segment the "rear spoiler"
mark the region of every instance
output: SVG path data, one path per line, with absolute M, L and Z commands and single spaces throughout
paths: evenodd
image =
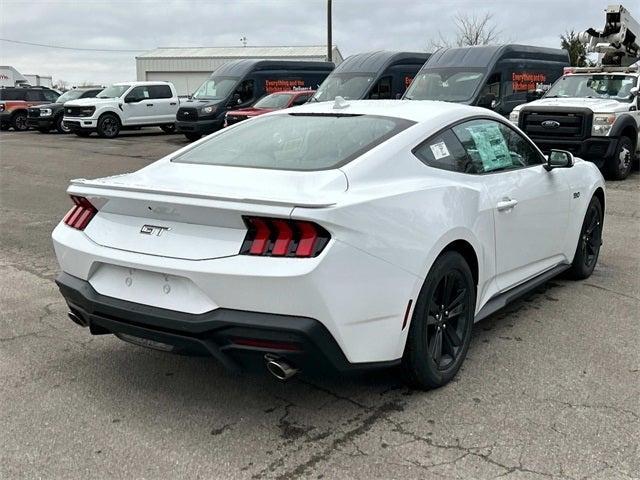
M 149 200 L 167 201 L 167 196 L 172 196 L 193 199 L 255 204 L 278 206 L 309 208 L 325 208 L 334 206 L 337 202 L 317 201 L 307 199 L 300 201 L 292 199 L 262 198 L 250 198 L 238 196 L 221 195 L 162 189 L 141 185 L 126 185 L 113 182 L 108 183 L 104 181 L 115 176 L 100 180 L 72 179 L 67 190 L 69 194 L 81 196 L 128 197 L 127 193 L 136 193 L 150 195 Z

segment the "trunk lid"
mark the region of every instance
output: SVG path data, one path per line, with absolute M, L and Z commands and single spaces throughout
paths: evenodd
M 68 190 L 70 194 L 86 197 L 99 211 L 84 231 L 91 240 L 102 246 L 151 255 L 192 260 L 219 258 L 239 254 L 246 232 L 242 215 L 252 215 L 288 218 L 294 207 L 320 208 L 330 207 L 348 188 L 346 176 L 338 169 L 314 172 L 301 172 L 173 163 L 163 160 L 134 173 L 94 180 L 73 180 Z

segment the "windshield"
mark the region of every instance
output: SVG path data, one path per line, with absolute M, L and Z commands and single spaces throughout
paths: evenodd
M 97 98 L 117 98 L 121 96 L 129 89 L 131 85 L 113 85 L 101 91 L 97 96 Z
M 636 85 L 636 77 L 625 75 L 599 75 L 567 75 L 560 78 L 548 91 L 544 98 L 567 98 L 571 97 L 576 98 L 593 98 L 610 99 L 629 102 L 634 98 L 629 91 Z
M 217 100 L 224 99 L 229 96 L 237 84 L 240 79 L 233 77 L 215 77 L 207 80 L 197 89 L 193 96 L 194 99 L 206 99 Z
M 337 95 L 347 99 L 360 99 L 364 97 L 374 80 L 376 74 L 370 73 L 337 73 L 329 76 L 321 85 L 313 98 L 318 101 L 333 101 Z
M 56 103 L 64 103 L 68 101 L 78 99 L 82 95 L 83 91 L 77 90 L 70 90 L 61 95 L 56 101 Z
M 173 162 L 285 170 L 308 171 L 336 168 L 350 161 L 413 124 L 408 120 L 386 117 L 363 115 L 331 114 L 281 114 L 279 115 L 258 117 L 250 122 L 244 122 L 213 136 L 208 140 L 174 158 Z
M 453 102 L 461 102 L 470 101 L 486 73 L 481 69 L 441 68 L 443 69 L 432 69 L 421 71 L 414 79 L 406 93 L 404 98 L 416 100 L 435 100 Z
M 254 106 L 255 108 L 276 109 L 280 109 L 286 107 L 289 102 L 293 96 L 292 94 L 286 94 L 276 93 L 267 96 L 258 101 Z

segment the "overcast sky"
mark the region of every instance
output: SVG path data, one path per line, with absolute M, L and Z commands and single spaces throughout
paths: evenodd
M 240 46 L 240 38 L 246 35 L 249 45 L 313 45 L 326 43 L 326 0 L 321 0 L 0 0 L 0 38 L 79 48 L 151 50 L 160 46 Z M 445 37 L 454 35 L 453 17 L 459 12 L 482 15 L 487 12 L 492 14 L 504 41 L 555 47 L 559 46 L 559 35 L 569 29 L 583 30 L 589 27 L 600 29 L 604 26 L 604 8 L 614 0 L 475 0 L 333 0 L 333 38 L 344 57 L 359 52 L 379 49 L 426 51 L 432 38 L 436 38 L 439 30 Z M 89 52 L 21 45 L 0 41 L 0 64 L 13 66 L 22 73 L 48 75 L 74 83 L 87 81 L 102 84 L 135 79 L 135 52 Z M 629 9 L 637 0 L 624 2 Z

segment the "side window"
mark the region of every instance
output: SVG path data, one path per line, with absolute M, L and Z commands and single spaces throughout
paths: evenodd
M 391 77 L 384 77 L 379 80 L 373 87 L 370 92 L 369 97 L 371 99 L 391 99 Z
M 55 102 L 59 96 L 56 92 L 49 90 L 44 90 L 42 91 L 45 100 L 51 102 Z
M 148 87 L 148 88 L 150 94 L 150 98 L 159 99 L 163 99 L 172 98 L 172 94 L 171 89 L 168 85 L 153 85 Z
M 243 104 L 250 102 L 254 97 L 254 85 L 255 83 L 253 79 L 245 80 L 238 86 L 235 92 L 240 96 L 240 103 Z
M 136 86 L 127 94 L 126 98 L 131 100 L 135 99 L 135 101 L 139 101 L 150 98 L 150 94 L 147 86 Z
M 427 165 L 436 168 L 452 171 L 466 173 L 481 173 L 476 171 L 474 166 L 461 143 L 451 130 L 447 130 L 431 138 L 413 150 L 413 153 L 423 162 Z
M 465 149 L 476 173 L 483 173 L 520 168 L 543 163 L 543 159 L 530 143 L 517 132 L 504 124 L 493 120 L 483 119 L 470 121 L 453 127 L 453 131 Z
M 291 106 L 297 106 L 305 104 L 309 99 L 311 95 L 309 94 L 304 94 L 296 97 L 293 102 Z
M 41 90 L 27 90 L 26 93 L 25 100 L 28 102 L 40 101 L 44 100 L 44 98 L 41 94 Z

